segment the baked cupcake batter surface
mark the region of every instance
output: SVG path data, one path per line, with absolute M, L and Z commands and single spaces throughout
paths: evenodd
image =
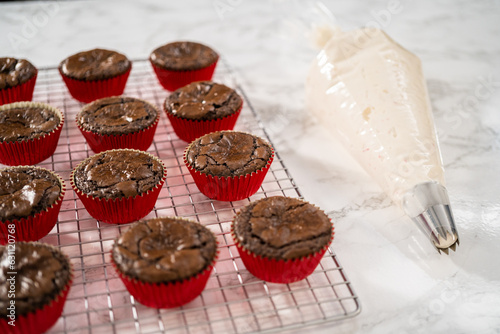
M 79 124 L 84 130 L 105 135 L 117 135 L 137 132 L 144 129 L 153 124 L 157 117 L 158 113 L 156 109 L 151 105 L 141 100 L 129 97 L 110 97 L 97 100 L 85 106 L 77 116 L 77 120 Z
M 150 60 L 158 67 L 169 70 L 197 70 L 208 66 L 218 60 L 218 54 L 209 47 L 202 44 L 193 42 L 182 41 L 180 42 L 175 42 L 164 45 L 154 50 L 150 56 Z
M 201 272 L 211 264 L 216 254 L 216 243 L 214 235 L 206 228 L 200 224 L 190 221 L 174 218 L 158 218 L 137 222 L 126 232 L 118 238 L 113 248 L 112 255 L 120 271 L 127 275 L 146 282 L 165 282 L 178 280 L 190 277 Z
M 116 198 L 136 196 L 146 192 L 152 189 L 159 184 L 163 176 L 163 167 L 161 163 L 150 155 L 139 151 L 127 150 L 113 150 L 100 153 L 91 157 L 85 162 L 77 167 L 74 173 L 74 181 L 77 188 L 86 195 L 102 198 Z
M 58 251 L 50 247 L 37 243 L 23 243 L 15 243 L 15 270 L 10 269 L 10 262 L 8 258 L 8 249 L 4 246 L 0 246 L 0 317 L 6 317 L 8 312 L 7 308 L 11 302 L 8 297 L 8 293 L 10 286 L 10 282 L 6 280 L 12 276 L 8 273 L 13 271 L 16 272 L 15 279 L 15 306 L 17 315 L 23 315 L 40 309 L 51 302 L 63 289 L 67 285 L 70 278 L 70 267 L 66 258 Z
M 252 202 L 241 210 L 235 218 L 235 233 L 236 237 L 243 247 L 256 254 L 270 258 L 281 259 L 293 259 L 312 254 L 319 251 L 329 243 L 332 231 L 332 225 L 327 215 L 322 211 L 311 204 L 298 199 L 276 196 Z
M 3 110 L 0 110 L 0 141 L 10 142 L 17 141 L 28 140 L 40 137 L 51 132 L 59 125 L 61 121 L 58 115 L 52 110 L 40 107 L 30 107 L 26 108 L 20 107 Z
M 242 104 L 242 98 L 232 89 L 224 85 L 215 83 L 211 81 L 194 82 L 175 91 L 165 100 L 165 109 L 172 114 L 184 119 L 208 120 L 220 118 L 230 115 L 239 110 Z
M 33 77 L 37 72 L 36 68 L 28 61 L 24 59 L 19 59 L 13 58 L 5 57 L 0 59 L 0 89 L 4 89 L 16 86 L 25 83 Z
M 61 185 L 57 177 L 47 170 L 40 169 L 29 167 L 13 167 L 0 170 L 0 221 L 19 219 L 33 215 L 40 212 L 55 203 L 61 192 Z
M 249 174 L 265 167 L 272 155 L 272 150 L 269 144 L 260 138 L 246 133 L 234 131 L 218 131 L 203 136 L 195 140 L 187 149 L 186 158 L 189 165 L 196 170 L 200 172 L 215 176 L 237 176 Z
M 94 49 L 92 50 L 80 52 L 67 58 L 60 63 L 59 70 L 65 75 L 73 79 L 90 81 L 93 80 L 101 80 L 117 76 L 126 73 L 132 65 L 125 55 L 114 51 L 102 49 Z

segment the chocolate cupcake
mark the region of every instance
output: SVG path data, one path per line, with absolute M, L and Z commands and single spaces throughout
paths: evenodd
M 258 137 L 244 132 L 230 131 L 218 131 L 203 136 L 192 142 L 185 151 L 184 160 L 199 190 L 210 198 L 225 201 L 234 201 L 246 198 L 254 194 L 259 188 L 262 183 L 274 157 L 274 152 L 270 144 Z
M 0 106 L 0 163 L 7 165 L 32 165 L 40 162 L 51 156 L 55 151 L 60 135 L 64 121 L 64 116 L 59 110 L 47 104 L 32 102 L 17 102 L 11 104 Z
M 87 103 L 100 98 L 119 95 L 123 93 L 132 65 L 126 56 L 114 51 L 102 49 L 94 49 L 87 51 L 83 51 L 73 55 L 63 60 L 59 66 L 59 71 L 68 88 L 71 95 L 79 101 Z
M 69 260 L 62 252 L 50 245 L 31 242 L 22 242 L 0 247 L 0 333 L 43 333 L 55 324 L 61 314 L 72 280 L 72 272 Z
M 266 281 L 277 283 L 289 283 L 303 279 L 312 273 L 322 258 L 333 238 L 333 226 L 328 216 L 321 210 L 306 202 L 298 199 L 277 196 L 262 199 L 251 203 L 241 209 L 235 217 L 232 227 L 233 237 L 242 260 L 246 267 L 253 275 Z
M 38 71 L 28 60 L 5 57 L 0 59 L 0 105 L 21 101 L 31 101 L 32 99 L 34 89 Z
M 175 132 L 179 138 L 185 141 L 190 142 L 203 135 L 211 132 L 225 130 L 232 130 L 242 109 L 243 100 L 236 91 L 224 85 L 209 81 L 199 81 L 187 85 L 173 92 L 164 102 L 164 109 L 172 125 Z
M 177 217 L 166 217 L 141 221 L 136 223 L 116 240 L 112 250 L 112 261 L 128 290 L 139 302 L 150 307 L 163 308 L 176 307 L 185 304 L 197 297 L 203 290 L 213 268 L 217 253 L 217 245 L 215 237 L 211 231 L 198 223 Z
M 10 241 L 36 241 L 47 235 L 52 229 L 56 223 L 65 192 L 65 186 L 63 180 L 56 174 L 46 169 L 30 166 L 22 166 L 0 169 L 0 244 L 6 244 Z
M 150 61 L 161 85 L 169 91 L 173 91 L 190 83 L 195 81 L 208 80 L 212 78 L 219 56 L 214 50 L 207 46 L 199 43 L 184 41 L 179 42 L 175 42 L 164 45 L 154 50 L 150 56 Z
M 77 114 L 76 119 L 77 125 L 87 141 L 92 150 L 97 153 L 105 150 L 127 148 L 146 151 L 152 143 L 160 115 L 155 106 L 145 101 L 130 97 L 109 97 L 107 98 L 99 99 L 87 105 Z
M 166 178 L 166 170 L 162 162 L 151 154 L 142 151 L 127 149 L 120 149 L 101 152 L 83 161 L 73 170 L 70 178 L 72 186 L 90 215 L 96 219 L 109 223 L 126 223 L 138 220 L 148 214 L 153 208 L 157 198 Z

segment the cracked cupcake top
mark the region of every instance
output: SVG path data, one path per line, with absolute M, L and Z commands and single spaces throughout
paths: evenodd
M 0 221 L 15 220 L 34 215 L 44 210 L 54 204 L 62 191 L 62 186 L 58 178 L 50 171 L 42 168 L 28 167 L 11 167 L 0 170 Z
M 234 220 L 234 231 L 238 242 L 246 249 L 258 255 L 278 259 L 293 259 L 309 255 L 319 251 L 329 243 L 333 227 L 327 215 L 322 211 L 311 204 L 298 199 L 276 196 L 263 199 L 250 203 L 239 211 Z
M 86 81 L 107 79 L 113 77 L 126 73 L 131 67 L 131 63 L 125 55 L 114 51 L 102 49 L 94 49 L 86 51 L 82 51 L 67 58 L 62 61 L 59 66 L 60 71 L 65 75 L 76 80 L 84 80 Z
M 153 64 L 161 68 L 168 70 L 197 70 L 209 66 L 218 60 L 218 54 L 208 46 L 199 43 L 184 41 L 180 41 L 167 44 L 157 48 L 150 54 L 150 59 Z
M 9 311 L 6 309 L 10 304 L 8 293 L 10 289 L 10 281 L 6 281 L 13 276 L 8 272 L 16 272 L 15 277 L 15 299 L 16 315 L 20 316 L 41 309 L 47 305 L 58 296 L 68 283 L 71 277 L 69 261 L 60 251 L 53 247 L 39 243 L 27 242 L 15 243 L 15 260 L 13 271 L 10 266 L 9 248 L 5 246 L 0 246 L 0 318 L 6 318 Z
M 181 118 L 199 120 L 210 120 L 224 117 L 232 114 L 239 110 L 242 105 L 242 98 L 238 95 L 236 91 L 224 85 L 209 81 L 194 82 L 176 90 L 165 100 L 164 106 L 166 111 Z
M 34 102 L 32 106 L 22 106 L 16 107 L 6 106 L 0 107 L 0 141 L 10 142 L 34 139 L 50 133 L 61 123 L 61 119 L 54 110 L 45 107 L 37 106 Z
M 205 227 L 198 223 L 175 217 L 166 217 L 140 221 L 136 223 L 116 240 L 112 250 L 112 256 L 118 268 L 122 273 L 145 282 L 168 282 L 188 278 L 200 273 L 214 261 L 216 254 L 216 241 L 214 235 Z
M 81 192 L 90 196 L 102 198 L 116 198 L 137 196 L 150 190 L 159 184 L 163 176 L 163 167 L 159 160 L 147 153 L 133 150 L 123 149 L 117 150 L 105 151 L 91 157 L 75 168 L 74 175 L 74 181 L 75 185 Z
M 107 97 L 95 101 L 87 105 L 80 111 L 76 117 L 78 124 L 85 130 L 104 135 L 117 135 L 137 132 L 144 129 L 153 124 L 157 117 L 158 113 L 155 107 L 145 101 L 130 97 Z
M 191 143 L 186 152 L 186 159 L 188 164 L 197 171 L 210 175 L 222 177 L 229 177 L 249 174 L 257 171 L 266 166 L 272 155 L 272 150 L 270 145 L 262 139 L 256 136 L 247 133 L 234 131 L 218 131 L 202 136 Z
M 16 86 L 25 83 L 33 77 L 37 72 L 36 68 L 28 61 L 24 59 L 20 59 L 5 57 L 0 59 L 0 89 L 4 89 Z

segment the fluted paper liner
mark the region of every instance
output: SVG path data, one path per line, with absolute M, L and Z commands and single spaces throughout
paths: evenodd
M 0 89 L 0 105 L 23 101 L 31 101 L 33 96 L 34 89 L 37 77 L 38 71 L 37 69 L 35 75 L 26 82 L 22 84 L 16 85 L 16 86 L 3 89 Z
M 332 231 L 330 240 L 320 251 L 295 259 L 287 260 L 270 258 L 256 254 L 243 246 L 240 242 L 235 233 L 235 218 L 231 225 L 231 235 L 243 263 L 248 271 L 256 277 L 265 281 L 273 283 L 291 283 L 302 280 L 314 272 L 334 238 L 334 227 L 332 223 Z
M 124 73 L 110 78 L 99 80 L 78 80 L 67 76 L 59 69 L 60 74 L 68 89 L 72 97 L 81 102 L 88 103 L 100 98 L 115 96 L 123 94 L 128 78 L 132 68 L 132 62 L 130 69 Z
M 78 120 L 78 116 L 76 119 L 77 126 L 91 148 L 95 153 L 99 153 L 103 151 L 115 149 L 133 149 L 145 151 L 151 146 L 160 117 L 160 111 L 154 106 L 145 100 L 136 99 L 148 104 L 157 111 L 157 116 L 154 122 L 146 128 L 135 132 L 118 135 L 113 135 L 101 134 L 86 130 L 82 126 Z
M 139 152 L 150 156 L 161 164 L 163 169 L 163 176 L 159 183 L 153 188 L 139 195 L 131 197 L 125 197 L 110 199 L 102 198 L 85 194 L 78 189 L 75 183 L 74 178 L 75 171 L 83 164 L 87 162 L 91 157 L 86 159 L 79 164 L 73 170 L 70 177 L 70 182 L 73 189 L 83 204 L 85 208 L 92 217 L 103 222 L 121 224 L 132 222 L 140 219 L 147 215 L 153 209 L 162 187 L 165 182 L 167 174 L 166 168 L 162 161 L 149 153 L 137 150 L 126 149 L 121 150 Z M 105 151 L 98 154 L 106 152 Z
M 43 243 L 37 243 L 50 248 L 60 253 L 62 253 L 68 264 L 70 275 L 67 283 L 57 296 L 49 303 L 34 312 L 27 313 L 26 315 L 16 315 L 15 326 L 8 325 L 9 318 L 0 318 L 0 333 L 19 334 L 24 334 L 28 333 L 33 334 L 40 334 L 45 332 L 53 326 L 61 315 L 74 277 L 73 269 L 68 257 L 58 249 L 51 245 Z
M 271 149 L 271 155 L 266 165 L 259 170 L 242 176 L 226 177 L 222 177 L 209 175 L 196 170 L 190 165 L 187 159 L 187 153 L 193 143 L 191 143 L 184 152 L 184 162 L 193 178 L 195 183 L 200 191 L 202 193 L 209 198 L 221 201 L 238 201 L 249 197 L 256 193 L 262 184 L 274 158 L 274 149 L 269 145 Z
M 211 80 L 217 64 L 219 57 L 213 63 L 208 66 L 204 67 L 200 69 L 192 70 L 169 70 L 161 68 L 157 66 L 150 60 L 150 62 L 159 81 L 163 88 L 169 91 L 173 91 L 186 85 L 192 82 L 199 81 Z
M 213 261 L 204 269 L 199 273 L 185 279 L 168 282 L 151 283 L 142 281 L 126 274 L 121 271 L 115 261 L 111 249 L 111 257 L 112 265 L 129 292 L 137 301 L 146 306 L 156 308 L 174 308 L 188 303 L 200 295 L 204 289 L 214 267 L 219 254 L 218 246 L 218 242 L 214 234 L 209 230 L 212 234 L 216 242 L 216 252 Z M 179 219 L 188 220 L 181 217 L 173 217 Z
M 14 224 L 15 226 L 15 233 L 13 234 L 15 242 L 26 241 L 36 241 L 47 235 L 52 229 L 55 226 L 65 193 L 65 183 L 57 174 L 49 170 L 43 168 L 30 166 L 20 166 L 14 168 L 33 168 L 47 171 L 56 176 L 60 184 L 61 190 L 59 196 L 51 206 L 33 215 L 16 220 L 7 220 L 0 223 L 0 244 L 4 245 L 8 243 L 9 225 Z
M 0 106 L 0 112 L 6 110 L 17 108 L 43 108 L 52 110 L 60 119 L 59 125 L 49 133 L 36 138 L 19 141 L 7 142 L 6 141 L 0 142 L 0 163 L 11 166 L 24 165 L 34 165 L 52 156 L 56 149 L 57 145 L 64 122 L 64 116 L 62 112 L 55 108 L 47 104 L 35 102 L 18 102 L 7 105 Z
M 187 142 L 190 142 L 206 134 L 217 131 L 228 130 L 233 130 L 236 122 L 241 112 L 243 106 L 243 102 L 236 112 L 221 118 L 206 120 L 197 120 L 182 118 L 172 113 L 165 109 L 165 104 L 163 107 L 176 134 L 179 138 Z

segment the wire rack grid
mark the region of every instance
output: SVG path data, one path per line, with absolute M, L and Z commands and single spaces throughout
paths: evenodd
M 250 274 L 242 263 L 230 234 L 230 224 L 237 210 L 251 201 L 270 196 L 278 195 L 302 198 L 301 194 L 278 153 L 259 191 L 250 198 L 235 202 L 221 202 L 209 199 L 199 192 L 183 162 L 183 153 L 187 143 L 177 138 L 166 116 L 162 113 L 153 144 L 147 151 L 162 159 L 167 169 L 167 181 L 162 189 L 154 209 L 147 217 L 180 216 L 195 220 L 206 226 L 216 234 L 219 244 L 219 258 L 203 293 L 191 303 L 175 309 L 151 309 L 140 304 L 128 293 L 110 263 L 110 250 L 115 238 L 125 230 L 128 224 L 114 225 L 98 222 L 90 216 L 69 186 L 69 177 L 72 169 L 80 162 L 93 154 L 76 126 L 75 115 L 83 105 L 70 96 L 59 75 L 57 68 L 46 68 L 39 71 L 33 101 L 48 103 L 64 111 L 66 121 L 56 150 L 53 156 L 37 165 L 53 170 L 65 180 L 67 190 L 56 227 L 40 241 L 57 246 L 69 256 L 74 270 L 74 280 L 62 315 L 49 333 L 240 333 L 277 331 L 350 318 L 360 313 L 359 301 L 333 250 L 329 248 L 315 272 L 306 279 L 292 284 L 274 284 L 261 281 Z M 147 61 L 139 60 L 134 62 L 124 95 L 141 98 L 154 104 L 161 110 L 162 101 L 169 95 L 159 84 Z M 244 107 L 235 129 L 249 132 L 270 140 L 249 100 L 235 79 L 234 73 L 224 61 L 219 63 L 214 80 L 235 88 L 244 98 Z

